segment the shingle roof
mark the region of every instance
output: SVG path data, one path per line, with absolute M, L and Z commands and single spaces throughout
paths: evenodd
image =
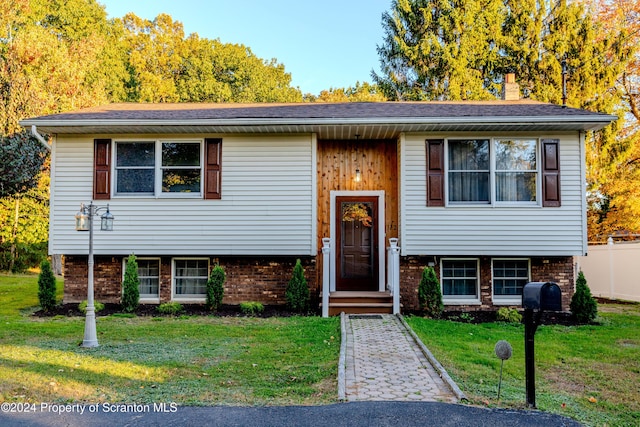
M 46 133 L 77 133 L 118 132 L 130 133 L 167 131 L 178 132 L 313 132 L 324 133 L 326 137 L 337 137 L 335 128 L 340 126 L 358 127 L 377 126 L 378 138 L 381 132 L 388 136 L 402 132 L 437 130 L 495 130 L 507 128 L 513 130 L 538 129 L 575 130 L 592 130 L 604 127 L 617 117 L 584 110 L 525 100 L 513 101 L 459 102 L 388 102 L 268 104 L 113 104 L 70 112 L 38 117 L 21 121 L 22 126 L 36 126 Z

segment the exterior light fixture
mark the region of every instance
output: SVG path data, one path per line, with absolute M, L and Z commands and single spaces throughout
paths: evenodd
M 75 215 L 76 231 L 89 231 L 88 277 L 87 302 L 85 321 L 85 325 L 84 338 L 82 343 L 82 347 L 97 347 L 98 345 L 96 326 L 94 298 L 94 266 L 93 243 L 93 230 L 92 221 L 93 217 L 98 215 L 99 211 L 107 210 L 101 217 L 101 231 L 112 231 L 114 216 L 110 213 L 108 204 L 106 207 L 96 207 L 91 200 L 88 206 L 81 204 L 80 211 Z
M 355 179 L 354 177 L 355 182 L 361 182 L 362 179 L 362 175 L 360 170 L 358 167 L 355 172 Z
M 104 231 L 113 231 L 113 226 L 114 216 L 110 213 L 109 208 L 107 204 L 106 211 L 101 217 L 101 230 Z
M 80 207 L 80 211 L 75 215 L 75 225 L 76 231 L 89 231 L 90 217 L 87 210 L 83 202 Z

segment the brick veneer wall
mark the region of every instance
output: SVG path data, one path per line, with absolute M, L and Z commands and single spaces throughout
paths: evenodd
M 122 257 L 110 257 L 94 256 L 94 296 L 95 300 L 103 303 L 119 303 L 121 296 L 121 284 L 123 275 L 122 266 Z M 65 256 L 63 265 L 64 285 L 64 295 L 63 299 L 64 303 L 78 303 L 87 299 L 88 267 L 87 269 L 88 256 Z
M 573 257 L 533 257 L 531 261 L 531 281 L 550 281 L 558 284 L 562 292 L 562 309 L 568 311 L 571 298 L 574 292 L 575 284 Z M 430 262 L 434 262 L 434 256 L 409 256 L 400 258 L 400 282 L 401 301 L 404 311 L 410 311 L 419 309 L 418 296 L 418 287 L 422 274 L 423 269 Z M 494 306 L 492 302 L 491 277 L 491 257 L 480 257 L 480 287 L 481 305 L 445 305 L 445 309 L 473 311 L 478 310 L 496 309 L 500 306 Z M 440 257 L 436 257 L 434 266 L 437 275 L 440 280 Z
M 316 281 L 316 257 L 209 257 L 211 269 L 218 262 L 226 271 L 225 291 L 223 304 L 237 304 L 248 301 L 257 301 L 275 306 L 285 304 L 285 291 L 297 259 L 301 259 L 313 300 L 319 293 Z M 94 259 L 94 291 L 96 300 L 105 303 L 120 303 L 121 285 L 123 274 L 123 257 L 96 257 Z M 77 303 L 86 299 L 87 291 L 87 256 L 66 256 L 64 263 L 64 303 Z M 160 302 L 171 301 L 171 285 L 172 257 L 160 257 Z

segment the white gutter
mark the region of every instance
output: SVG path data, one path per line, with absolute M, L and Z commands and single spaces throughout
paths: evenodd
M 41 134 L 38 133 L 36 125 L 32 125 L 31 127 L 31 131 L 32 135 L 44 146 L 42 147 L 46 148 L 50 153 L 52 148 L 48 143 Z

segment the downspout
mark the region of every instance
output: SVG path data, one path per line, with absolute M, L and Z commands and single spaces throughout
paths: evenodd
M 42 146 L 50 152 L 52 148 L 42 135 L 38 133 L 36 125 L 32 125 L 31 130 L 32 135 L 40 142 Z

